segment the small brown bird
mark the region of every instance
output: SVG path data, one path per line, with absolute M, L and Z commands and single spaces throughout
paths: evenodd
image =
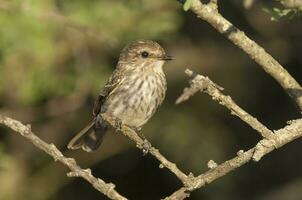
M 165 61 L 171 60 L 171 56 L 167 56 L 163 48 L 156 42 L 148 40 L 144 40 L 140 41 L 136 41 L 125 47 L 122 51 L 116 68 L 96 100 L 93 109 L 93 120 L 69 142 L 68 147 L 70 149 L 76 149 L 81 148 L 88 152 L 95 150 L 99 147 L 107 130 L 107 126 L 100 116 L 101 113 L 105 113 L 120 120 L 122 124 L 125 124 L 137 130 L 141 130 L 141 128 L 151 117 L 153 115 L 164 99 L 166 90 L 166 79 L 162 68 Z

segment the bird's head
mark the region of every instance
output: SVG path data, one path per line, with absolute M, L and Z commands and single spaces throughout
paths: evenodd
M 134 67 L 143 69 L 146 68 L 150 68 L 159 67 L 161 68 L 165 61 L 173 60 L 172 59 L 172 57 L 167 55 L 166 54 L 163 48 L 157 43 L 153 41 L 149 40 L 140 40 L 132 43 L 125 47 L 120 54 L 119 63 L 123 65 L 128 64 Z

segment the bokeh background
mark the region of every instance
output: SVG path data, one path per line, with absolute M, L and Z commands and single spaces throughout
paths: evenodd
M 188 82 L 188 78 L 184 73 L 185 68 L 190 68 L 201 74 L 209 76 L 212 80 L 225 88 L 224 93 L 231 95 L 236 102 L 270 128 L 275 130 L 286 125 L 286 121 L 300 117 L 298 109 L 294 103 L 276 82 L 242 51 L 206 23 L 197 18 L 193 13 L 183 11 L 182 7 L 177 1 L 165 0 L 116 0 L 112 1 L 100 0 L 0 0 L 0 113 L 31 124 L 34 132 L 45 141 L 53 143 L 69 157 L 75 157 L 82 167 L 90 167 L 95 175 L 115 184 L 118 191 L 130 199 L 137 200 L 150 200 L 159 199 L 169 195 L 182 185 L 167 169 L 158 169 L 159 162 L 149 155 L 143 156 L 141 151 L 131 142 L 122 135 L 111 132 L 107 134 L 101 148 L 93 153 L 67 150 L 66 145 L 73 136 L 90 121 L 94 99 L 115 67 L 121 48 L 129 42 L 139 39 L 152 39 L 160 42 L 170 55 L 174 56 L 176 60 L 165 65 L 168 84 L 167 98 L 156 114 L 143 129 L 143 134 L 170 160 L 176 162 L 180 169 L 187 173 L 191 171 L 196 175 L 207 170 L 207 162 L 211 159 L 220 163 L 235 156 L 238 150 L 251 148 L 260 138 L 257 133 L 205 94 L 197 94 L 187 102 L 179 105 L 173 104 Z M 34 147 L 25 139 L 3 127 L 0 127 L 0 200 L 19 200 L 108 199 L 81 179 L 66 177 L 67 169 Z M 300 200 L 302 196 L 302 141 L 299 139 L 272 153 L 265 157 L 258 163 L 249 163 L 226 176 L 199 190 L 192 193 L 190 199 L 195 200 L 205 199 L 210 200 Z M 281 5 L 273 1 L 258 1 L 249 9 L 244 8 L 242 1 L 238 0 L 218 1 L 221 13 L 269 52 L 301 83 L 302 63 L 302 27 L 301 18 L 283 19 L 277 22 L 270 20 L 272 14 L 263 9 Z

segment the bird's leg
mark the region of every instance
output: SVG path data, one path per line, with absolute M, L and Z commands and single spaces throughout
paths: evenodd
M 144 157 L 147 153 L 148 155 L 148 153 L 151 148 L 152 147 L 150 142 L 149 141 L 145 139 L 143 145 L 143 150 L 142 148 L 143 154 Z
M 129 126 L 130 128 L 136 132 L 141 139 L 146 140 L 145 136 L 142 134 L 141 127 L 137 127 Z
M 127 126 L 136 132 L 138 135 L 143 141 L 142 147 L 143 155 L 144 156 L 148 153 L 150 148 L 151 148 L 151 144 L 150 143 L 145 137 L 142 133 L 141 131 L 141 127 L 136 127 L 130 126 L 126 124 L 122 124 L 124 123 L 118 118 L 115 119 L 115 124 L 114 124 L 116 131 L 116 133 L 120 132 L 122 130 L 122 126 L 125 125 Z
M 149 151 L 151 147 L 152 147 L 150 143 L 145 137 L 142 133 L 141 128 L 142 127 L 131 127 L 138 135 L 144 142 L 142 146 L 143 155 L 144 157 L 147 153 L 148 154 Z

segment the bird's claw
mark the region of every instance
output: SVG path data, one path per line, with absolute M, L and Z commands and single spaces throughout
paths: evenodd
M 143 156 L 147 155 L 150 149 L 151 149 L 151 145 L 145 138 L 143 145 L 142 146 Z
M 151 146 L 150 142 L 146 139 L 145 138 L 143 134 L 141 132 L 141 128 L 133 127 L 129 126 L 130 128 L 136 132 L 141 139 L 143 139 L 142 149 L 143 153 L 143 156 L 147 155 L 151 147 Z M 117 118 L 115 121 L 115 126 L 116 132 L 118 132 L 122 131 L 122 128 L 123 124 L 121 120 Z

